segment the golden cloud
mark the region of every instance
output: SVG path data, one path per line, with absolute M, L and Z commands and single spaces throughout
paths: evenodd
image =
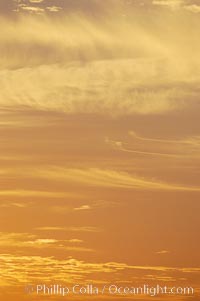
M 94 250 L 87 248 L 83 246 L 77 246 L 77 244 L 79 244 L 83 242 L 82 240 L 74 238 L 66 239 L 62 240 L 62 239 L 49 238 L 40 237 L 34 234 L 26 233 L 19 233 L 1 232 L 0 235 L 0 247 L 9 248 L 18 248 L 22 250 L 27 249 L 27 248 L 31 250 L 36 249 L 43 249 L 47 248 L 49 249 L 70 251 L 81 252 L 91 252 Z
M 114 280 L 116 274 L 119 278 L 120 274 L 122 280 L 128 271 L 130 276 L 130 271 L 134 271 L 134 275 L 138 275 L 137 279 L 141 279 L 141 274 L 142 270 L 145 276 L 147 272 L 154 271 L 154 278 L 157 282 L 157 278 L 162 277 L 163 273 L 168 273 L 169 277 L 174 273 L 181 275 L 189 273 L 200 274 L 200 268 L 183 268 L 160 266 L 134 266 L 116 262 L 94 263 L 89 263 L 72 258 L 64 259 L 66 260 L 57 259 L 54 257 L 28 256 L 18 256 L 10 254 L 0 254 L 1 276 L 0 281 L 7 285 L 20 285 L 28 282 L 41 281 L 48 283 L 52 281 L 64 281 L 70 283 L 78 282 L 83 283 L 89 275 L 93 275 L 94 281 L 97 280 L 109 283 L 111 274 Z M 141 272 L 136 274 L 137 270 Z
M 128 189 L 156 190 L 193 191 L 200 191 L 200 187 L 187 187 L 179 185 L 166 183 L 153 180 L 149 179 L 141 178 L 135 175 L 132 175 L 128 173 L 119 171 L 94 168 L 86 169 L 72 169 L 58 168 L 48 168 L 45 170 L 38 170 L 37 176 L 43 178 L 52 179 L 56 181 L 76 182 L 85 185 L 89 186 L 112 187 Z
M 138 18 L 142 12 L 131 12 L 132 18 L 119 18 L 114 15 L 104 23 L 101 18 L 92 19 L 86 16 L 69 14 L 65 17 L 52 21 L 50 17 L 22 16 L 13 20 L 0 18 L 1 33 L 0 42 L 1 57 L 0 62 L 0 106 L 21 107 L 42 110 L 64 112 L 68 114 L 84 113 L 89 114 L 104 114 L 113 116 L 139 114 L 161 114 L 173 111 L 196 106 L 198 102 L 200 65 L 199 57 L 194 54 L 199 53 L 200 45 L 195 38 L 199 33 L 199 27 L 194 26 L 195 31 L 194 35 L 190 35 L 188 22 L 194 22 L 188 15 L 183 16 L 189 21 L 182 23 L 182 15 L 177 12 L 177 18 L 172 19 L 166 14 L 164 20 L 161 13 L 157 16 L 159 25 L 143 12 L 147 18 L 143 18 L 144 22 L 140 23 Z M 169 33 L 166 28 L 169 22 L 174 29 Z M 184 31 L 184 40 L 179 38 Z M 195 43 L 196 49 L 190 47 Z M 165 31 L 165 39 L 161 38 Z

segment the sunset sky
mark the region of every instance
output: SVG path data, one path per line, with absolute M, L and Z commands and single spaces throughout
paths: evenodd
M 25 293 L 24 289 L 27 284 L 61 284 L 92 283 L 97 285 L 114 284 L 138 286 L 143 284 L 177 286 L 192 286 L 196 291 L 196 296 L 158 296 L 155 300 L 197 300 L 200 290 L 200 121 L 200 0 L 0 0 L 0 299 L 4 301 L 63 300 L 63 297 L 43 297 Z M 90 300 L 153 300 L 150 296 L 120 297 L 105 296 L 89 297 Z M 89 301 L 87 296 L 70 296 L 71 300 Z

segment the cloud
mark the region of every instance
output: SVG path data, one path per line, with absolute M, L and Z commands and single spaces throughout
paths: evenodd
M 62 8 L 58 6 L 50 6 L 46 7 L 46 10 L 50 12 L 54 12 L 54 13 L 58 12 L 62 10 Z
M 40 13 L 44 12 L 44 9 L 39 7 L 33 6 L 28 6 L 24 4 L 22 4 L 19 6 L 22 10 L 32 13 Z
M 184 6 L 185 9 L 191 12 L 196 13 L 200 13 L 200 6 L 195 4 L 191 4 L 193 5 L 188 5 Z
M 68 240 L 68 242 L 73 243 L 82 243 L 83 241 L 84 240 L 76 239 L 72 239 Z
M 40 3 L 44 2 L 44 0 L 29 0 L 30 3 Z
M 200 136 L 195 136 L 180 138 L 175 140 L 169 139 L 154 138 L 148 137 L 144 137 L 139 135 L 133 131 L 129 131 L 129 136 L 132 137 L 132 141 L 125 139 L 121 141 L 117 140 L 112 140 L 106 137 L 105 142 L 113 148 L 120 151 L 130 153 L 148 156 L 158 157 L 162 157 L 178 159 L 182 160 L 183 159 L 199 159 L 200 141 Z
M 2 190 L 4 189 L 0 190 L 0 196 L 12 196 L 29 197 L 27 196 L 34 197 L 49 197 L 54 197 L 63 198 L 67 196 L 68 195 L 67 193 L 57 192 L 45 191 L 27 190 L 11 190 L 13 189 L 7 190 Z
M 24 203 L 26 202 L 1 202 L 0 207 L 3 208 L 17 208 L 21 209 L 26 208 L 29 206 L 30 206 L 31 203 L 29 202 Z
M 71 232 L 89 232 L 96 233 L 101 232 L 101 229 L 97 228 L 98 227 L 84 226 L 79 226 L 81 227 L 75 226 L 67 227 L 51 226 L 46 226 L 44 227 L 39 227 L 35 228 L 35 230 L 42 231 L 59 231 L 66 232 L 64 231 Z
M 114 170 L 93 168 L 87 169 L 80 169 L 50 168 L 45 170 L 38 170 L 37 176 L 43 178 L 52 179 L 55 181 L 66 181 L 67 183 L 74 182 L 79 183 L 83 185 L 101 187 L 111 187 L 129 189 L 155 190 L 188 191 L 200 191 L 200 187 L 187 187 L 179 185 L 166 183 L 153 180 L 149 179 L 141 178 L 135 175 L 132 175 L 128 173 Z
M 112 115 L 151 114 L 157 114 L 169 112 L 181 108 L 186 108 L 190 104 L 191 106 L 197 102 L 197 92 L 188 90 L 187 86 L 182 91 L 179 87 L 165 88 L 156 92 L 153 87 L 144 86 L 141 90 L 140 85 L 136 85 L 130 81 L 129 83 L 125 81 L 126 72 L 129 79 L 134 75 L 135 71 L 133 72 L 136 62 L 130 60 L 128 68 L 127 62 L 120 61 L 115 63 L 109 62 L 93 63 L 82 66 L 66 67 L 54 66 L 35 68 L 32 70 L 24 69 L 16 71 L 7 71 L 4 78 L 12 89 L 7 89 L 0 80 L 0 84 L 2 97 L 0 101 L 1 106 L 5 104 L 5 98 L 7 101 L 7 106 L 15 106 L 24 105 L 35 110 L 42 110 L 64 112 L 67 114 L 77 114 L 82 113 L 89 114 Z M 107 77 L 111 76 L 112 83 L 108 86 Z M 189 103 L 182 99 L 190 98 Z M 27 82 L 27 76 L 30 80 Z M 128 69 L 125 71 L 127 65 Z
M 176 145 L 181 145 L 181 147 L 184 147 L 184 144 L 187 145 L 191 146 L 200 147 L 200 136 L 185 137 L 185 138 L 173 140 L 169 139 L 161 139 L 148 137 L 144 137 L 139 135 L 135 132 L 133 131 L 129 131 L 129 135 L 133 137 L 133 138 L 137 140 L 141 140 L 145 142 L 151 142 L 164 144 L 168 144 L 172 145 L 169 147 L 173 147 L 173 145 L 178 146 Z
M 93 202 L 90 204 L 85 204 L 78 207 L 75 207 L 74 210 L 77 211 L 85 211 L 99 209 L 113 207 L 120 206 L 121 204 L 119 202 L 115 201 L 116 202 L 112 201 L 99 200 L 94 202 Z
M 153 5 L 157 5 L 164 6 L 174 9 L 180 8 L 181 6 L 184 2 L 184 0 L 153 0 Z
M 83 243 L 83 241 L 79 239 L 74 238 L 70 239 L 57 239 L 49 237 L 39 237 L 38 235 L 27 233 L 11 233 L 1 232 L 0 235 L 0 247 L 3 248 L 14 248 L 21 249 L 21 252 L 22 251 L 27 248 L 31 250 L 36 249 L 43 249 L 47 248 L 49 249 L 69 251 L 78 252 L 91 252 L 94 250 L 87 248 L 83 246 L 77 246 L 77 244 Z
M 62 10 L 62 7 L 53 5 L 51 6 L 42 5 L 40 4 L 45 4 L 43 0 L 32 0 L 26 3 L 25 2 L 21 3 L 18 4 L 16 10 L 19 13 L 28 13 L 26 12 L 33 14 L 41 14 L 39 15 L 50 12 L 51 13 L 57 13 Z M 38 5 L 40 6 L 37 6 Z
M 75 212 L 79 212 L 81 211 L 83 212 L 97 209 L 104 208 L 112 207 L 120 204 L 116 202 L 102 201 L 98 201 L 96 202 L 91 202 L 90 204 L 86 204 L 80 205 L 77 207 L 66 205 L 57 205 L 49 206 L 49 209 L 55 213 L 63 214 Z
M 170 277 L 173 274 L 183 275 L 183 273 L 194 273 L 198 276 L 200 272 L 200 268 L 181 268 L 161 266 L 135 266 L 117 262 L 108 262 L 100 263 L 90 262 L 90 263 L 72 258 L 62 259 L 57 259 L 54 257 L 28 256 L 20 256 L 9 254 L 0 254 L 1 268 L 1 282 L 3 281 L 7 285 L 13 285 L 13 283 L 17 286 L 28 282 L 33 283 L 37 281 L 43 282 L 60 281 L 68 283 L 84 283 L 89 276 L 92 275 L 93 281 L 98 280 L 100 284 L 102 281 L 110 283 L 110 277 L 111 275 L 113 280 L 117 274 L 117 279 L 125 279 L 128 271 L 130 276 L 130 271 L 134 272 L 137 280 L 141 279 L 142 272 L 145 276 L 147 272 L 154 271 L 154 278 L 156 282 L 158 277 L 162 277 L 164 273 Z
M 181 158 L 180 155 L 161 152 L 155 151 L 156 152 L 148 151 L 146 149 L 146 151 L 129 148 L 132 146 L 128 146 L 127 148 L 127 143 L 119 141 L 117 141 L 107 140 L 107 144 L 108 142 L 111 146 L 120 151 L 129 153 L 143 155 L 159 157 L 176 158 Z
M 194 22 L 186 15 L 189 21 L 183 23 L 181 15 L 177 15 L 172 21 L 167 14 L 164 22 L 158 13 L 158 18 L 151 18 L 143 12 L 143 24 L 139 21 L 141 13 L 131 11 L 132 17 L 127 19 L 119 18 L 113 13 L 113 17 L 103 22 L 101 17 L 94 19 L 82 15 L 68 14 L 52 21 L 51 17 L 22 16 L 13 20 L 0 18 L 1 29 L 0 48 L 2 54 L 0 60 L 0 106 L 4 106 L 31 109 L 63 112 L 67 114 L 97 114 L 113 116 L 140 114 L 165 114 L 186 109 L 194 109 L 198 104 L 200 63 L 198 56 L 200 46 L 195 37 L 199 35 L 198 27 L 194 26 L 195 34 L 190 36 L 188 22 Z M 173 30 L 169 32 L 167 25 L 169 21 Z M 190 46 L 196 44 L 195 50 Z M 183 31 L 184 39 L 180 40 Z M 161 38 L 165 32 L 165 39 Z
M 75 211 L 90 210 L 91 208 L 91 206 L 89 205 L 82 205 L 82 206 L 74 208 Z
M 4 80 L 0 80 L 1 93 L 0 94 L 0 105 L 5 105 L 5 99 L 7 106 L 26 106 L 35 110 L 42 110 L 62 112 L 69 114 L 78 114 L 82 113 L 89 114 L 96 114 L 116 116 L 138 114 L 157 114 L 170 112 L 174 110 L 187 108 L 188 104 L 185 100 L 189 96 L 191 108 L 197 101 L 197 92 L 188 90 L 186 85 L 184 89 L 174 86 L 173 83 L 171 88 L 164 88 L 159 91 L 144 83 L 143 76 L 139 74 L 143 68 L 148 69 L 149 62 L 144 63 L 132 60 L 134 61 L 122 61 L 108 62 L 104 61 L 100 62 L 89 63 L 85 65 L 79 64 L 64 67 L 59 65 L 38 67 L 33 69 L 23 69 L 3 72 Z M 130 79 L 137 76 L 140 83 L 136 84 Z M 136 72 L 135 68 L 142 69 Z M 140 88 L 141 83 L 145 88 Z M 108 86 L 108 81 L 112 82 Z M 129 81 L 125 78 L 129 78 Z M 151 71 L 146 72 L 151 73 Z
M 200 6 L 192 1 L 182 0 L 153 0 L 152 4 L 158 6 L 166 7 L 174 10 L 179 9 L 185 10 L 189 11 L 193 13 L 199 13 L 200 11 Z
M 1 57 L 1 66 L 10 67 L 29 67 L 46 64 L 66 63 L 75 61 L 83 63 L 90 61 L 99 60 L 139 58 L 155 58 L 156 55 L 160 57 L 168 52 L 164 46 L 160 44 L 154 36 L 144 32 L 140 25 L 133 27 L 131 22 L 126 22 L 122 19 L 118 19 L 113 16 L 112 20 L 103 23 L 99 17 L 95 20 L 79 15 L 72 15 L 68 14 L 60 19 L 54 19 L 53 24 L 50 17 L 43 17 L 39 18 L 32 16 L 21 17 L 14 20 L 0 18 L 0 25 L 2 26 L 1 43 L 2 56 Z M 127 38 L 123 35 L 128 32 L 136 35 L 133 40 Z M 11 49 L 15 47 L 15 55 L 11 56 L 6 50 Z M 112 34 L 118 33 L 118 37 Z
M 160 255 L 165 254 L 169 254 L 171 252 L 167 250 L 160 250 L 162 251 L 157 251 L 156 254 L 162 254 Z
M 196 186 L 186 186 L 179 184 L 163 182 L 154 178 L 152 179 L 138 176 L 138 175 L 112 169 L 92 168 L 81 168 L 83 169 L 73 168 L 56 167 L 47 166 L 42 168 L 38 166 L 37 168 L 27 169 L 24 168 L 19 170 L 8 170 L 3 174 L 10 175 L 17 175 L 18 179 L 20 177 L 43 179 L 46 179 L 55 183 L 57 181 L 70 184 L 73 183 L 77 183 L 82 186 L 116 188 L 136 190 L 147 190 L 152 191 L 156 190 L 173 191 L 200 191 L 200 187 Z M 0 190 L 0 196 L 18 196 L 23 197 L 30 196 L 63 198 L 71 195 L 66 192 L 54 191 L 9 190 Z M 71 212 L 74 207 L 57 205 L 50 208 L 55 212 L 62 213 Z M 102 204 L 93 204 L 93 207 L 98 207 Z M 89 209 L 88 207 L 84 207 L 84 209 Z M 90 204 L 85 206 L 91 206 Z

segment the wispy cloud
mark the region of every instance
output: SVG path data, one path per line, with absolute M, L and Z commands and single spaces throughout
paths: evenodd
M 185 9 L 191 12 L 196 13 L 200 13 L 200 5 L 194 4 L 190 4 L 192 5 L 188 5 L 184 6 Z
M 115 262 L 93 263 L 89 263 L 72 258 L 69 258 L 65 260 L 60 260 L 53 257 L 29 256 L 17 256 L 9 254 L 0 254 L 1 267 L 1 280 L 8 285 L 11 284 L 19 285 L 27 282 L 28 281 L 37 281 L 37 280 L 50 282 L 53 278 L 54 281 L 64 281 L 71 283 L 78 281 L 83 283 L 86 277 L 93 274 L 94 280 L 98 279 L 100 281 L 107 279 L 108 282 L 111 274 L 113 278 L 115 274 L 124 278 L 127 271 L 134 271 L 134 273 L 139 270 L 138 279 L 143 271 L 145 276 L 147 272 L 154 271 L 155 273 L 155 280 L 167 272 L 170 278 L 171 273 L 178 273 L 184 275 L 184 273 L 193 273 L 200 274 L 200 268 L 183 268 L 160 266 L 134 266 L 123 263 Z M 42 269 L 38 270 L 38 266 L 42 267 Z M 37 272 L 36 276 L 34 272 Z
M 80 169 L 76 168 L 68 168 L 53 166 L 46 166 L 44 169 L 39 166 L 37 168 L 16 170 L 15 172 L 8 170 L 4 173 L 8 175 L 10 174 L 15 175 L 19 178 L 25 176 L 31 179 L 35 178 L 57 182 L 57 181 L 70 184 L 73 183 L 77 183 L 81 186 L 106 187 L 127 189 L 142 190 L 187 191 L 200 191 L 200 187 L 196 186 L 186 186 L 179 184 L 169 183 L 153 178 L 142 177 L 135 174 L 113 169 L 91 168 L 84 168 Z M 0 190 L 0 196 L 16 196 L 27 197 L 25 196 L 53 197 L 62 198 L 70 196 L 70 193 L 57 191 L 43 191 L 21 190 Z M 55 212 L 71 212 L 75 207 L 66 205 L 60 206 L 61 205 L 56 205 L 50 208 Z M 89 209 L 90 204 L 86 204 L 84 209 Z M 98 207 L 102 204 L 93 204 L 93 207 Z M 75 196 L 75 194 L 71 194 L 71 195 Z
M 80 211 L 91 210 L 91 206 L 89 205 L 82 205 L 79 207 L 75 207 L 74 210 L 76 211 Z
M 160 114 L 192 108 L 197 105 L 199 92 L 199 58 L 194 53 L 190 46 L 194 42 L 196 46 L 196 54 L 200 48 L 200 44 L 196 42 L 195 35 L 199 35 L 198 27 L 194 26 L 195 34 L 191 36 L 187 34 L 189 30 L 188 24 L 182 22 L 181 16 L 177 15 L 177 19 L 172 19 L 166 15 L 166 20 L 162 21 L 162 16 L 158 14 L 159 22 L 159 28 L 156 22 L 149 18 L 143 23 L 138 22 L 140 14 L 131 10 L 132 18 L 120 18 L 114 15 L 104 23 L 100 17 L 94 19 L 80 15 L 69 14 L 65 17 L 53 21 L 48 16 L 39 18 L 31 16 L 22 16 L 14 20 L 0 18 L 1 34 L 0 41 L 2 54 L 0 60 L 1 73 L 0 88 L 0 105 L 14 107 L 22 106 L 33 109 L 64 112 L 68 114 L 75 114 L 79 113 L 111 115 L 116 116 L 138 114 Z M 173 32 L 167 34 L 164 40 L 160 38 L 167 29 L 169 22 L 173 28 Z M 186 33 L 184 41 L 180 41 L 176 38 L 182 35 L 182 31 Z M 15 56 L 11 55 L 9 49 L 14 49 Z M 195 70 L 191 71 L 192 65 L 196 65 Z M 185 16 L 190 22 L 190 16 Z M 134 39 L 128 39 L 131 35 Z
M 6 201 L 8 202 L 1 202 L 0 207 L 3 208 L 17 208 L 21 209 L 26 208 L 32 204 L 29 202 L 10 202 Z
M 200 7 L 197 2 L 193 1 L 195 2 L 188 0 L 190 1 L 184 0 L 153 0 L 152 4 L 158 6 L 162 7 L 166 7 L 170 9 L 176 10 L 177 9 L 182 9 L 182 11 L 186 10 L 191 12 L 194 13 L 199 13 L 200 11 Z
M 43 231 L 59 231 L 64 232 L 62 231 L 71 232 L 88 232 L 97 233 L 103 231 L 100 228 L 88 226 L 73 226 L 67 227 L 51 226 L 47 226 L 43 227 L 38 227 L 34 230 Z
M 63 198 L 67 196 L 68 195 L 67 193 L 46 191 L 32 190 L 16 190 L 12 189 L 8 190 L 2 190 L 4 189 L 0 190 L 0 196 L 12 196 L 29 197 L 27 196 L 34 197 L 49 197 L 54 197 Z
M 98 200 L 99 201 L 95 201 L 88 204 L 85 204 L 81 205 L 78 207 L 73 208 L 73 210 L 78 211 L 84 211 L 93 210 L 102 209 L 106 209 L 110 207 L 114 207 L 121 206 L 120 202 L 114 201 Z
M 8 71 L 4 71 L 4 82 L 0 81 L 1 92 L 0 99 L 0 104 L 4 105 L 6 100 L 7 106 L 26 106 L 33 109 L 63 112 L 67 114 L 76 114 L 80 113 L 91 114 L 103 114 L 115 116 L 137 114 L 157 114 L 170 112 L 179 108 L 187 108 L 188 103 L 183 100 L 189 96 L 191 105 L 195 106 L 197 99 L 196 91 L 191 92 L 186 85 L 184 91 L 172 83 L 172 88 L 164 88 L 159 91 L 153 91 L 151 87 L 140 88 L 140 83 L 135 83 L 130 79 L 135 77 L 144 84 L 142 72 L 144 71 L 150 75 L 151 70 L 148 70 L 150 62 L 143 63 L 139 61 L 117 61 L 113 62 L 105 61 L 90 63 L 85 65 L 79 64 L 65 67 L 59 65 L 36 67 L 32 69 L 24 69 Z M 112 85 L 108 85 L 109 81 L 112 81 Z M 6 86 L 13 87 L 7 90 Z M 81 80 L 83 74 L 87 75 Z M 27 77 L 30 79 L 28 82 Z
M 92 252 L 93 250 L 80 245 L 83 241 L 79 239 L 74 238 L 66 239 L 58 239 L 50 237 L 42 237 L 34 234 L 26 233 L 11 233 L 1 232 L 0 235 L 0 247 L 9 248 L 16 248 L 21 250 L 22 251 L 27 248 L 31 250 L 38 249 L 43 249 L 47 248 L 49 249 L 70 251 L 79 252 Z
M 196 136 L 188 137 L 180 139 L 180 138 L 175 140 L 169 139 L 150 138 L 137 135 L 134 131 L 130 131 L 129 134 L 133 139 L 133 141 L 126 141 L 125 139 L 121 141 L 117 140 L 113 140 L 106 137 L 105 142 L 112 147 L 117 150 L 124 152 L 143 155 L 150 156 L 158 157 L 162 157 L 178 159 L 200 159 L 199 153 L 200 147 L 200 137 Z
M 93 168 L 87 169 L 76 169 L 54 168 L 48 168 L 50 169 L 42 170 L 38 171 L 38 176 L 44 178 L 54 179 L 55 181 L 60 180 L 58 181 L 75 182 L 89 186 L 112 187 L 128 189 L 158 190 L 191 191 L 200 191 L 200 187 L 189 187 L 157 181 L 149 179 L 141 178 L 135 175 L 132 175 L 126 172 L 117 171 L 113 170 Z
M 174 9 L 180 8 L 181 6 L 185 1 L 183 0 L 153 0 L 153 5 L 157 5 L 164 6 Z
M 182 148 L 184 144 L 187 145 L 192 146 L 196 146 L 200 147 L 200 136 L 185 137 L 185 138 L 173 140 L 171 139 L 164 139 L 158 138 L 144 137 L 139 135 L 135 132 L 133 131 L 129 131 L 129 135 L 133 137 L 134 139 L 141 140 L 147 142 L 153 142 L 165 144 L 172 144 L 177 146 L 178 145 L 182 145 Z
M 171 252 L 167 250 L 160 250 L 162 251 L 157 251 L 156 254 L 162 254 L 160 255 L 165 254 L 169 254 Z

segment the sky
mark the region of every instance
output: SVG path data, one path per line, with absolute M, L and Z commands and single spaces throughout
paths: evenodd
M 190 287 L 195 288 L 195 296 L 158 296 L 156 300 L 195 300 L 200 292 L 200 244 L 198 239 L 200 228 L 200 177 L 199 173 L 200 153 L 200 57 L 200 4 L 198 0 L 19 0 L 0 0 L 0 227 L 0 297 L 5 301 L 44 300 L 59 300 L 59 297 L 27 295 L 24 289 L 27 284 L 35 285 L 39 283 L 50 285 L 56 283 L 68 285 L 92 283 L 99 286 L 111 284 L 137 286 L 144 284 Z M 102 296 L 91 296 L 91 300 L 113 300 L 113 296 L 106 294 Z M 150 300 L 150 296 L 134 296 L 135 300 Z M 71 295 L 72 300 L 84 300 L 88 297 Z M 124 299 L 119 296 L 115 296 L 116 301 Z M 127 295 L 124 300 L 132 300 Z

